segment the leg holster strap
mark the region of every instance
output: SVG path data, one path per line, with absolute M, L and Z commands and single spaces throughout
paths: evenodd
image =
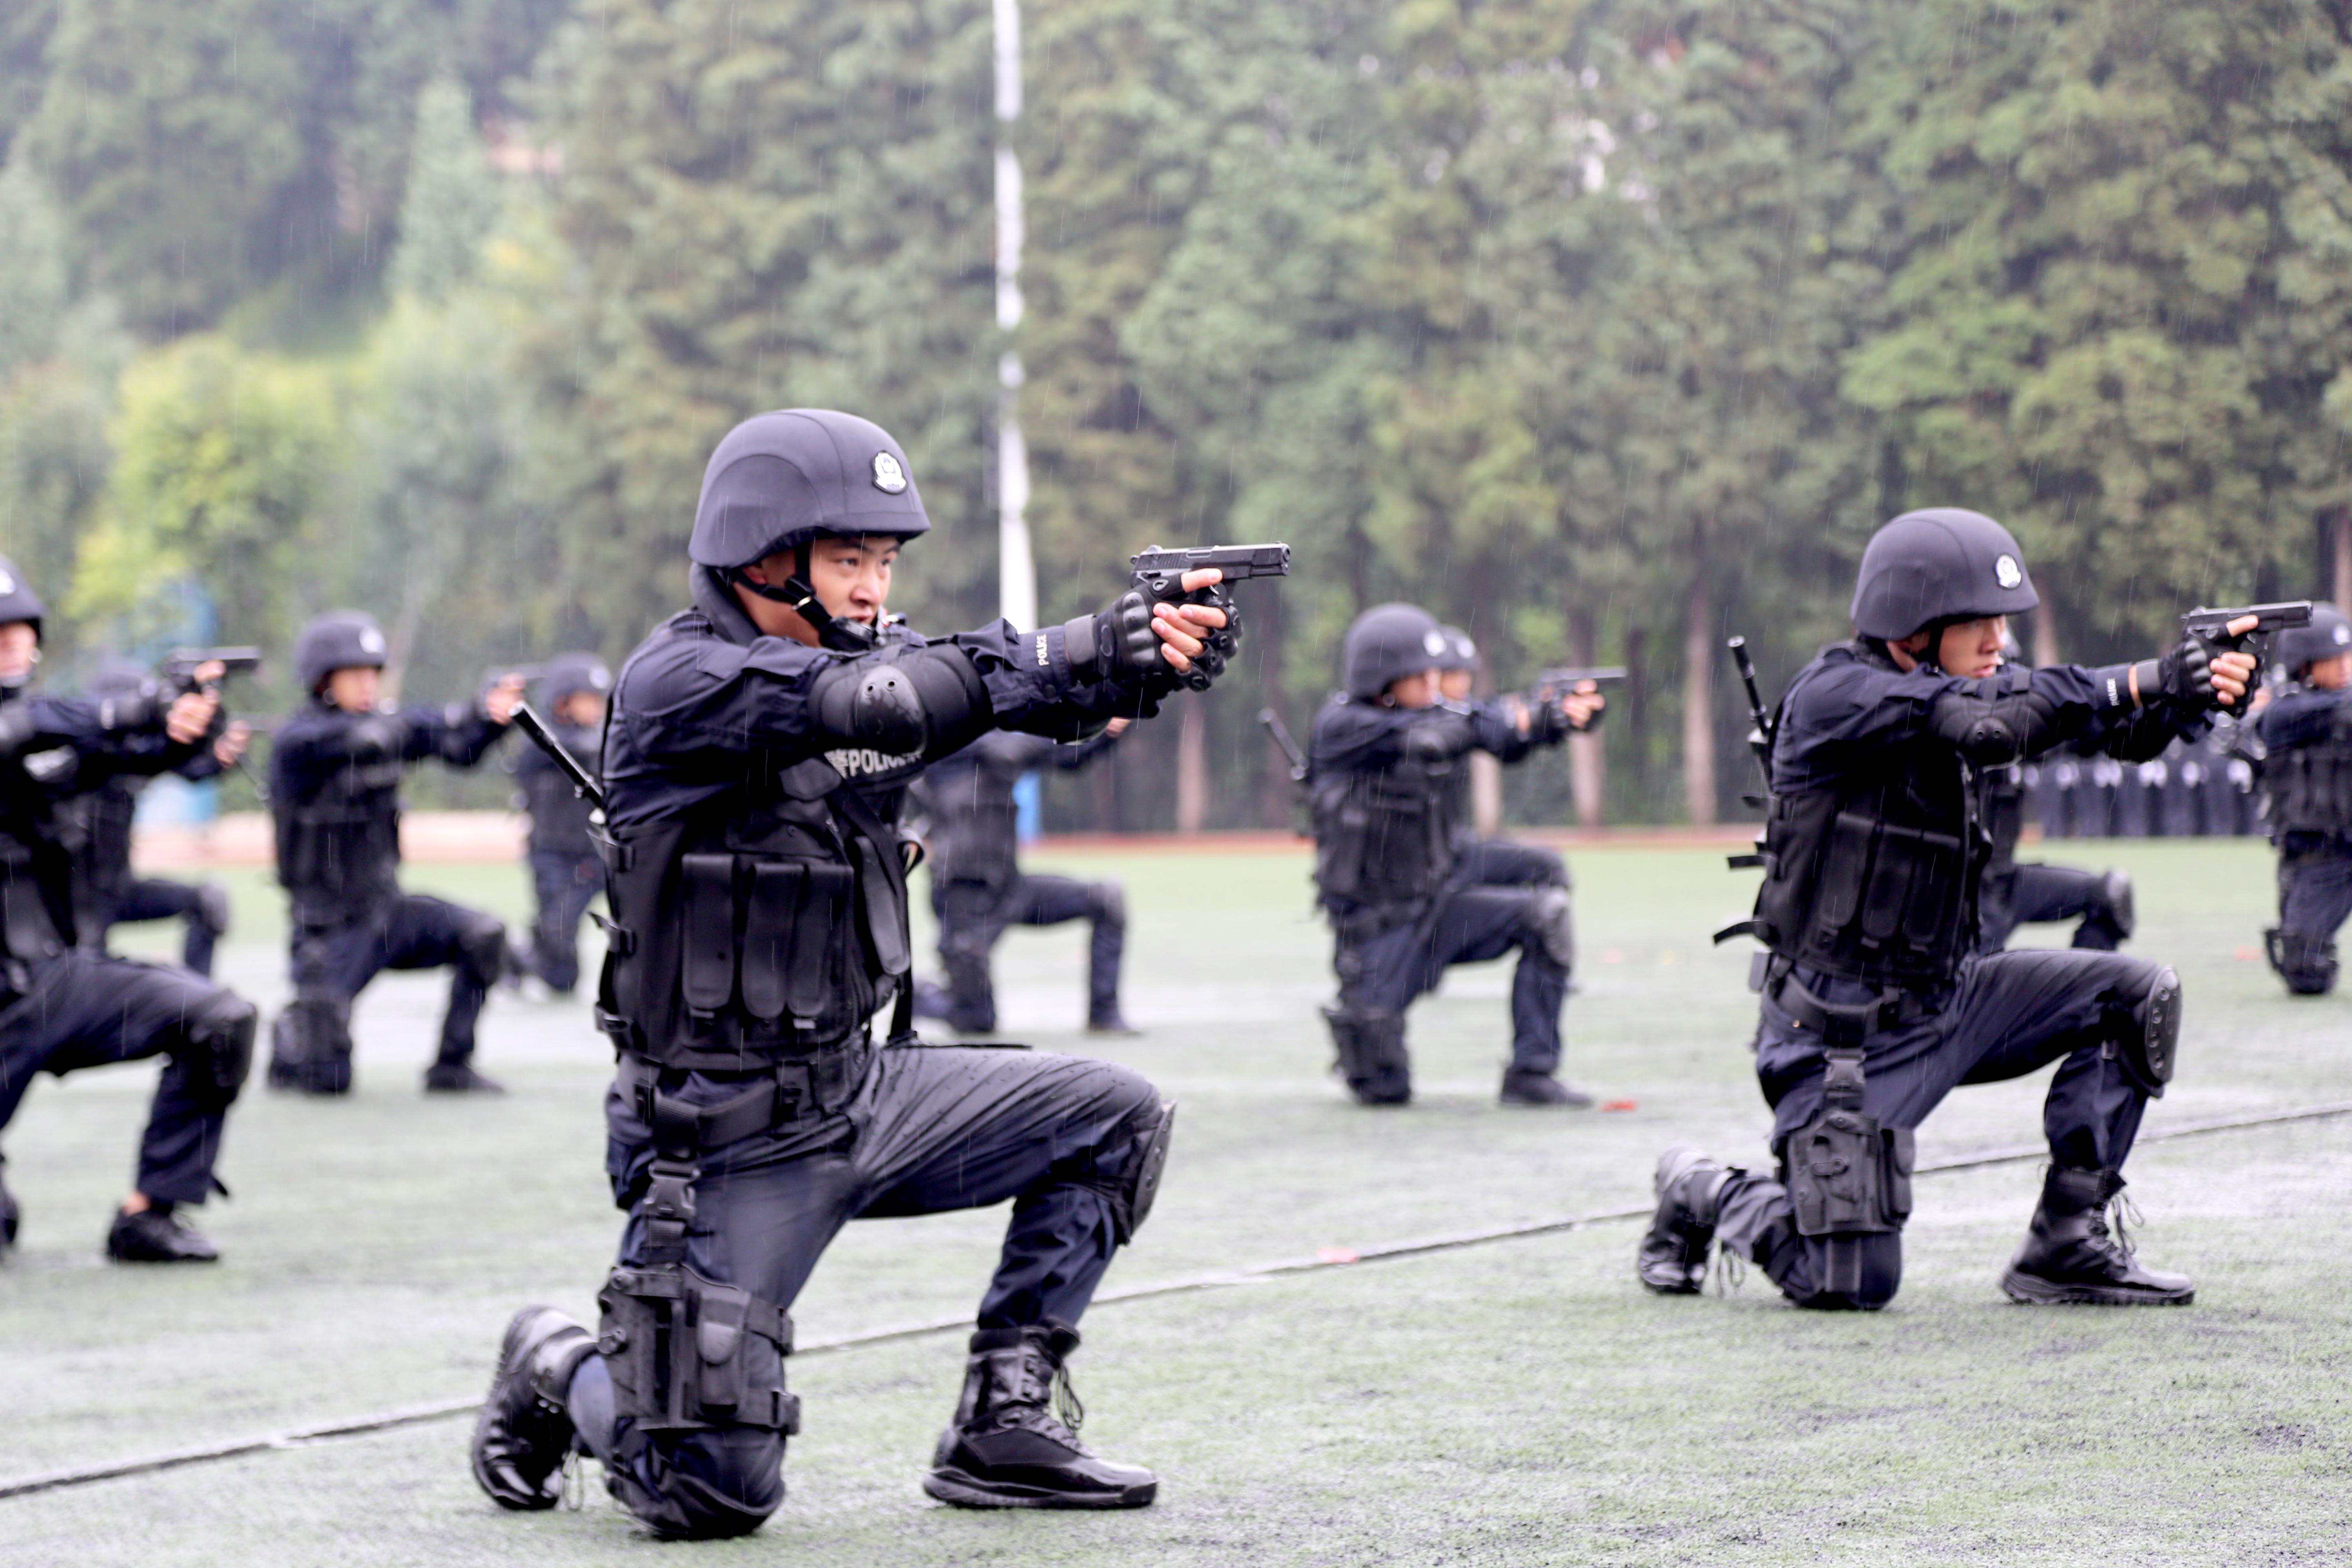
M 793 1325 L 786 1310 L 736 1287 L 711 1282 L 679 1264 L 615 1268 L 598 1298 L 603 1312 L 597 1343 L 614 1384 L 616 1413 L 643 1431 L 754 1427 L 790 1435 L 799 1431 L 799 1401 L 785 1389 L 783 1360 L 792 1351 Z
M 1783 1152 L 1785 1178 L 1800 1234 L 1807 1237 L 1898 1231 L 1911 1210 L 1910 1175 L 1916 1150 L 1910 1130 L 1884 1128 L 1862 1110 L 1864 1083 L 1864 1053 L 1856 1047 L 1833 1047 L 1828 1050 L 1822 1108 L 1813 1120 L 1790 1136 Z

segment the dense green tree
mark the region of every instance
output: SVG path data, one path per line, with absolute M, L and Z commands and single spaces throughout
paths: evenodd
M 245 353 L 209 334 L 146 354 L 125 371 L 113 440 L 117 454 L 97 526 L 82 538 L 68 608 L 78 617 L 119 619 L 133 643 L 184 580 L 199 582 L 211 596 L 226 635 L 277 645 L 290 632 L 296 584 L 303 577 L 306 535 L 338 467 L 341 430 L 331 378 L 323 369 Z
M 993 537 L 983 466 L 995 388 L 990 218 L 989 9 L 978 0 L 893 0 L 847 6 L 801 0 L 750 10 L 718 0 L 587 0 L 555 51 L 545 108 L 566 160 L 556 217 L 577 264 L 570 292 L 553 304 L 536 352 L 552 422 L 573 437 L 563 502 L 574 571 L 599 624 L 635 636 L 679 599 L 685 532 L 707 455 L 728 426 L 762 407 L 833 405 L 877 419 L 905 443 L 940 535 L 919 546 L 900 596 L 911 611 L 992 605 L 992 553 L 971 543 Z
M 2352 350 L 2351 81 L 2343 7 L 2276 0 L 2247 4 L 1987 5 L 1945 0 L 1903 13 L 1890 34 L 1886 79 L 1856 93 L 1861 128 L 1899 193 L 1906 237 L 1892 289 L 1900 316 L 1852 357 L 1846 384 L 1856 402 L 1891 416 L 1902 500 L 1961 500 L 2003 515 L 2021 534 L 2070 654 L 2101 653 L 2160 636 L 2178 607 L 2281 584 L 2312 592 L 2311 515 L 2351 499 L 2352 471 L 2321 403 Z
M 439 78 L 427 84 L 419 97 L 400 222 L 401 237 L 386 277 L 394 292 L 408 292 L 428 302 L 441 302 L 475 275 L 481 249 L 499 216 L 500 197 L 496 177 L 485 158 L 465 86 L 452 78 Z

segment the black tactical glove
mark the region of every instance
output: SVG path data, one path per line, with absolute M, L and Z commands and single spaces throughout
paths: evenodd
M 2219 705 L 2211 677 L 2210 650 L 2200 639 L 2188 637 L 2171 650 L 2158 658 L 2140 661 L 2135 668 L 2137 689 L 2143 705 L 2160 696 L 2198 712 Z
M 1152 627 L 1152 600 L 1139 590 L 1129 589 L 1102 611 L 1067 622 L 1065 628 L 1073 669 L 1084 679 L 1107 681 L 1138 690 L 1149 705 L 1182 686 L 1204 691 L 1237 650 L 1238 610 L 1229 594 L 1220 585 L 1199 591 L 1178 603 L 1206 605 L 1225 612 L 1226 626 L 1202 634 L 1202 652 L 1192 659 L 1193 669 L 1181 675 L 1169 665 L 1161 651 L 1164 645 Z

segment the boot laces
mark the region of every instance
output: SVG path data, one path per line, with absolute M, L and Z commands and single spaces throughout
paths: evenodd
M 1712 1273 L 1715 1292 L 1718 1298 L 1739 1294 L 1743 1287 L 1748 1265 L 1730 1247 L 1718 1245 L 1714 1247 L 1715 1254 Z
M 2106 1241 L 2111 1249 L 2120 1257 L 2128 1260 L 2136 1255 L 2137 1244 L 2131 1234 L 2132 1227 L 2145 1228 L 2145 1216 L 2125 1192 L 2118 1191 L 2110 1201 L 2092 1215 L 2091 1226 L 2094 1236 Z
M 1052 1413 L 1069 1431 L 1074 1437 L 1078 1434 L 1085 1418 L 1085 1409 L 1076 1391 L 1066 1363 L 1056 1365 L 1052 1382 L 1050 1394 Z
M 586 1489 L 579 1447 L 568 1447 L 561 1468 L 560 1502 L 563 1510 L 578 1512 L 585 1507 Z

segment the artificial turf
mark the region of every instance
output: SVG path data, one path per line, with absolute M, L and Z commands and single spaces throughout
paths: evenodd
M 1655 1300 L 1633 1283 L 1628 1223 L 1099 1307 L 1076 1368 L 1097 1447 L 1161 1471 L 1160 1504 L 1119 1516 L 972 1515 L 931 1505 L 915 1485 L 961 1373 L 954 1332 L 803 1355 L 791 1368 L 807 1428 L 791 1447 L 785 1509 L 750 1541 L 678 1549 L 650 1542 L 590 1483 L 584 1510 L 509 1517 L 473 1489 L 461 1419 L 0 1501 L 0 1563 L 600 1563 L 688 1551 L 698 1560 L 906 1563 L 2352 1563 L 2352 1420 L 2344 1408 L 2351 1118 L 2151 1143 L 2130 1166 L 2150 1261 L 2199 1278 L 2194 1308 L 2123 1312 L 2011 1307 L 1993 1284 L 2033 1199 L 2031 1162 L 1922 1179 L 1903 1296 L 1869 1318 L 1795 1313 L 1757 1275 L 1727 1299 Z M 386 976 L 361 1005 L 358 1092 L 336 1103 L 250 1092 L 233 1117 L 223 1174 L 236 1194 L 200 1217 L 227 1256 L 216 1269 L 130 1271 L 98 1261 L 107 1210 L 123 1184 L 152 1068 L 118 1068 L 37 1085 L 5 1141 L 26 1231 L 0 1281 L 0 1479 L 478 1394 L 506 1313 L 530 1299 L 586 1311 L 614 1242 L 597 1108 L 609 1060 L 582 1003 L 493 999 L 481 1060 L 515 1091 L 500 1100 L 426 1100 L 417 1090 L 441 990 L 437 978 Z M 1706 944 L 1753 889 L 1711 850 L 1596 848 L 1577 854 L 1581 952 L 1566 1076 L 1635 1110 L 1573 1114 L 1496 1108 L 1508 966 L 1462 971 L 1412 1018 L 1421 1100 L 1399 1112 L 1354 1109 L 1324 1071 L 1328 950 L 1295 852 L 1060 854 L 1055 868 L 1126 879 L 1133 914 L 1128 1003 L 1147 1037 L 1097 1045 L 1079 1033 L 1081 935 L 1014 931 L 999 952 L 1005 1031 L 1055 1050 L 1099 1050 L 1140 1068 L 1183 1106 L 1168 1183 L 1151 1223 L 1110 1275 L 1111 1289 L 1482 1226 L 1642 1205 L 1657 1149 L 1679 1138 L 1757 1161 L 1764 1125 L 1748 1069 L 1745 954 Z M 2178 964 L 2188 986 L 2182 1074 L 2148 1127 L 2352 1099 L 2352 998 L 2290 1000 L 2252 954 L 2272 899 L 2267 851 L 2243 842 L 2052 846 L 2051 857 L 2127 867 L 2140 882 L 2140 952 Z M 988 1212 L 851 1226 L 794 1310 L 804 1346 L 961 1314 L 978 1298 L 1003 1216 Z M 1923 1163 L 2034 1139 L 2038 1081 L 1960 1090 L 1922 1132 Z M 280 913 L 258 878 L 245 878 L 223 975 L 273 1009 L 284 993 Z M 417 867 L 411 885 L 522 912 L 519 871 Z

